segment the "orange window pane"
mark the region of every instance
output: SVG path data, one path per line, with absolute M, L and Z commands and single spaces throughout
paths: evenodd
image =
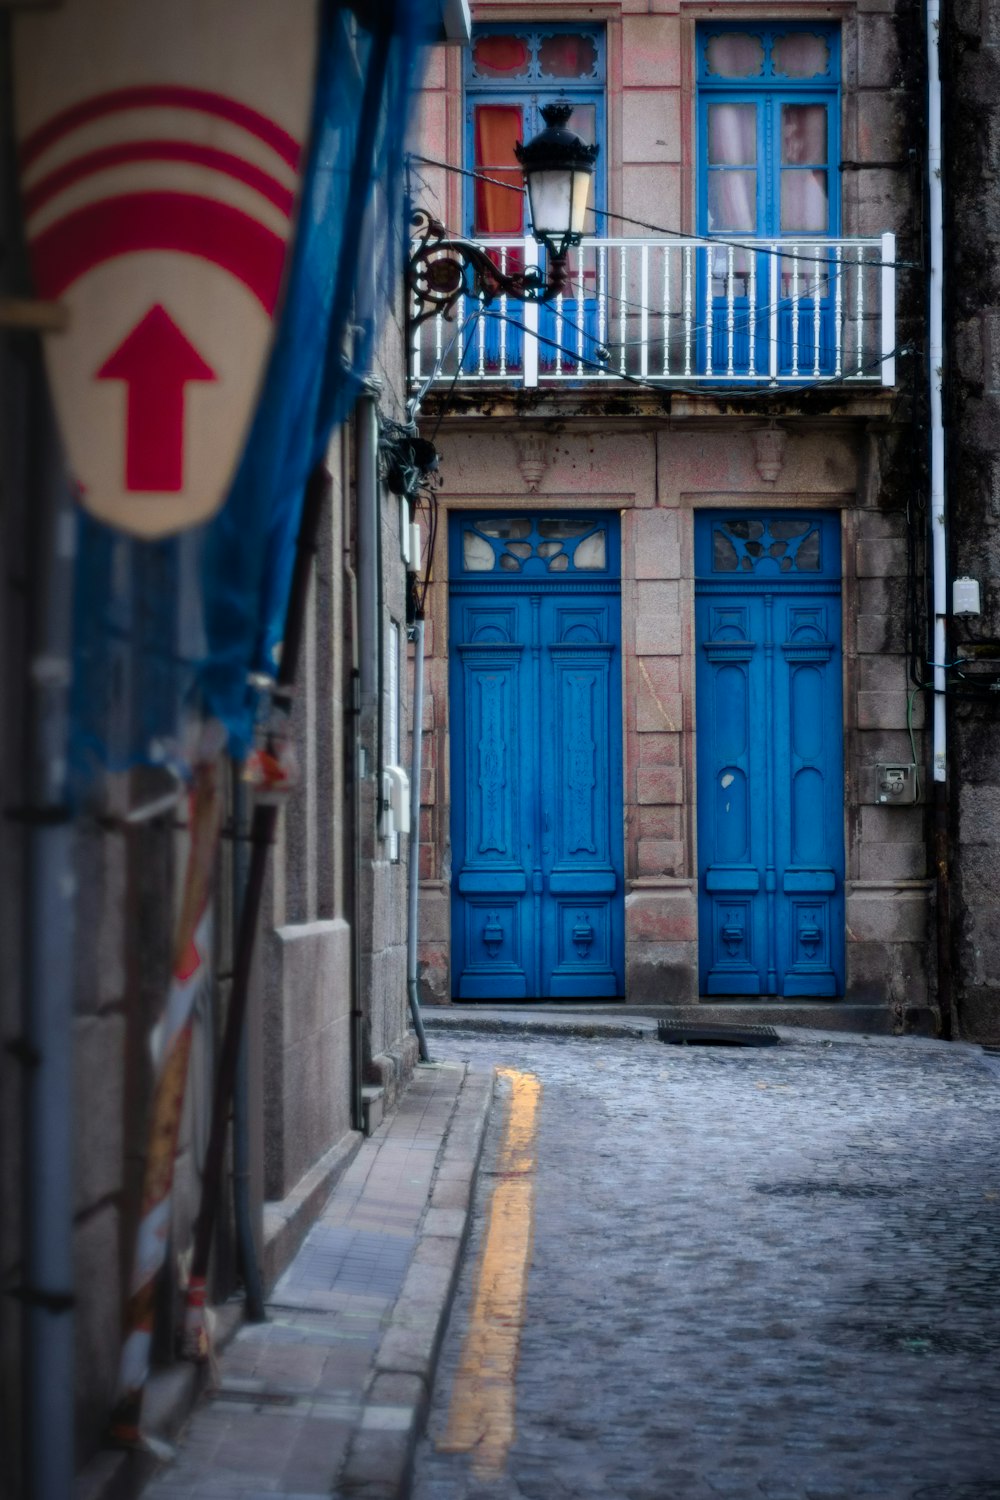
M 502 77 L 513 79 L 527 75 L 530 58 L 528 43 L 525 37 L 500 34 L 475 37 L 472 46 L 473 69 L 478 76 L 491 78 Z
M 539 68 L 543 77 L 570 79 L 593 78 L 598 59 L 597 47 L 593 38 L 585 34 L 568 33 L 542 37 L 539 49 Z
M 476 180 L 474 197 L 475 207 L 473 232 L 477 234 L 520 236 L 523 232 L 523 177 L 514 153 L 514 144 L 523 138 L 522 108 L 516 105 L 485 104 L 476 106 L 474 116 L 474 168 L 496 181 L 492 182 Z

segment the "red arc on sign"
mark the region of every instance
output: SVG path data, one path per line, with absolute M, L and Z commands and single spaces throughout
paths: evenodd
M 189 382 L 214 382 L 218 377 L 179 328 L 162 304 L 154 305 L 96 372 L 95 379 L 124 381 L 128 387 L 125 452 L 127 492 L 179 492 L 183 486 L 184 430 L 184 385 Z

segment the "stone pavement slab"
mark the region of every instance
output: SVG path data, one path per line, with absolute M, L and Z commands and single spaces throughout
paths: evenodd
M 176 1456 L 143 1491 L 144 1500 L 252 1500 L 267 1496 L 294 1500 L 343 1494 L 388 1500 L 402 1492 L 424 1414 L 468 1224 L 473 1185 L 493 1089 L 492 1072 L 472 1073 L 461 1063 L 420 1065 L 396 1112 L 363 1144 L 298 1253 L 270 1293 L 265 1324 L 245 1324 L 220 1357 L 218 1381 L 193 1414 L 179 1442 Z

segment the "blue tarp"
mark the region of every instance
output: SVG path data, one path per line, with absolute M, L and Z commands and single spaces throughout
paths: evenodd
M 322 30 L 312 130 L 289 278 L 262 395 L 242 461 L 226 503 L 209 523 L 182 536 L 157 542 L 138 542 L 82 515 L 78 553 L 73 711 L 73 759 L 79 781 L 99 770 L 167 759 L 184 762 L 181 729 L 186 717 L 220 719 L 233 754 L 240 758 L 248 749 L 259 699 L 247 682 L 253 673 L 273 674 L 283 629 L 305 482 L 326 451 L 331 432 L 349 413 L 367 371 L 379 313 L 390 305 L 405 225 L 401 173 L 404 135 L 415 79 L 423 11 L 421 0 L 384 0 L 367 8 L 377 22 L 359 25 L 352 10 L 328 1 L 322 8 Z M 373 265 L 380 269 L 374 296 L 369 284 Z

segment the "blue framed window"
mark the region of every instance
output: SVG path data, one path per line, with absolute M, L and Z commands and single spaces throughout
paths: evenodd
M 528 233 L 522 172 L 514 154 L 515 142 L 528 140 L 545 127 L 540 108 L 558 98 L 574 104 L 568 124 L 581 137 L 600 146 L 585 234 L 599 233 L 603 220 L 598 212 L 606 207 L 606 52 L 604 27 L 555 22 L 527 26 L 511 22 L 474 26 L 471 46 L 465 57 L 465 166 L 494 182 L 467 177 L 465 191 L 465 232 L 479 242 L 522 240 Z M 576 347 L 576 324 L 581 321 L 589 328 L 595 299 L 596 267 L 594 252 L 584 248 L 569 255 L 571 294 L 564 299 L 557 322 L 552 309 L 541 309 L 539 362 L 542 369 L 555 364 L 555 345 L 560 338 Z M 501 343 L 496 312 L 484 322 L 486 368 L 519 368 L 522 342 L 518 316 L 512 309 Z M 502 269 L 513 272 L 523 269 L 523 253 L 517 246 L 498 246 L 493 253 Z
M 605 111 L 606 58 L 603 28 L 557 23 L 530 27 L 510 23 L 474 27 L 471 47 L 466 55 L 466 166 L 512 186 L 516 192 L 467 178 L 466 201 L 466 231 L 476 238 L 525 235 L 521 169 L 514 154 L 514 142 L 528 140 L 545 126 L 539 109 L 554 98 L 566 99 L 575 105 L 568 126 L 584 139 L 601 145 L 594 185 L 593 207 L 604 209 Z M 592 210 L 586 233 L 594 233 L 594 214 Z
M 814 368 L 816 324 L 821 342 L 819 365 L 825 374 L 832 365 L 829 275 L 813 242 L 840 235 L 839 151 L 840 139 L 840 35 L 838 26 L 801 21 L 758 25 L 732 21 L 704 23 L 697 30 L 697 173 L 698 233 L 737 240 L 768 239 L 804 248 L 779 259 L 777 282 L 782 370 L 788 369 L 793 341 L 795 367 Z M 767 256 L 721 246 L 709 253 L 708 267 L 720 313 L 733 301 L 742 347 L 750 344 L 751 306 L 756 310 L 755 336 L 767 336 L 766 319 L 773 282 Z M 720 349 L 713 349 L 713 368 L 723 367 L 724 325 L 715 330 Z M 813 318 L 818 296 L 820 317 Z

